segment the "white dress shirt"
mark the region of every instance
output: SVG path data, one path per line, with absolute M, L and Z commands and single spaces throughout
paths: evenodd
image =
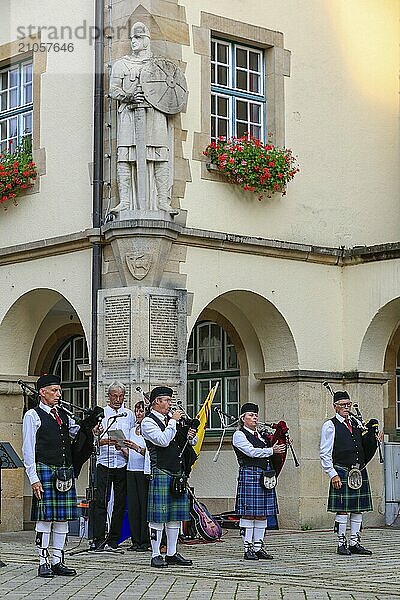
M 332 455 L 335 436 L 335 427 L 331 419 L 330 419 L 323 424 L 321 432 L 320 449 L 320 455 L 322 467 L 325 473 L 331 478 L 337 475 L 337 471 L 334 469 Z M 335 417 L 339 422 L 344 423 L 345 419 L 337 413 Z
M 24 466 L 31 485 L 40 481 L 37 474 L 35 457 L 36 437 L 37 432 L 41 425 L 41 420 L 36 410 L 30 409 L 25 414 L 23 420 L 23 443 L 22 450 Z M 70 438 L 74 438 L 79 430 L 79 425 L 77 425 L 73 418 L 68 416 L 68 423 Z M 40 408 L 49 414 L 52 407 L 45 404 L 40 401 L 39 404 L 39 408 Z
M 131 430 L 128 439 L 137 444 L 141 448 L 145 448 L 145 454 L 142 454 L 133 449 L 129 449 L 129 452 L 127 468 L 128 471 L 144 471 L 145 461 L 145 455 L 147 452 L 145 441 L 141 433 L 136 433 L 136 425 Z
M 246 455 L 252 458 L 267 458 L 273 455 L 273 447 L 258 448 L 254 447 L 248 440 L 242 430 L 237 430 L 233 435 L 232 443 L 235 447 Z M 244 427 L 247 431 L 254 435 L 254 431 L 246 427 Z
M 108 405 L 104 409 L 104 417 L 102 420 L 102 426 L 104 431 L 108 430 L 103 437 L 106 439 L 112 431 L 118 429 L 122 430 L 125 436 L 125 439 L 129 439 L 129 434 L 135 423 L 135 419 L 132 411 L 126 408 L 122 405 L 117 411 Z M 114 445 L 103 444 L 105 445 L 100 445 L 100 453 L 97 459 L 97 463 L 109 468 L 120 468 L 125 467 L 127 463 L 127 459 L 125 455 L 121 450 L 117 450 Z M 128 415 L 125 417 L 121 416 L 116 418 L 112 418 L 118 415 L 122 415 L 124 412 Z
M 164 431 L 162 431 L 157 423 L 151 417 L 145 417 L 141 424 L 141 430 L 144 439 L 153 443 L 154 445 L 166 448 L 175 437 L 177 426 L 177 420 L 170 418 Z M 155 415 L 161 422 L 165 423 L 165 416 L 154 409 L 150 412 Z M 145 474 L 149 474 L 151 472 L 150 467 L 150 460 L 145 460 L 145 465 L 144 470 Z M 191 440 L 189 440 L 189 444 L 193 446 L 197 444 L 197 435 Z M 149 453 L 147 451 L 145 459 Z

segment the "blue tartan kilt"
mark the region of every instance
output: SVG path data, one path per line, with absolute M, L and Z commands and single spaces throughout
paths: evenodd
M 279 513 L 277 499 L 275 489 L 267 490 L 261 485 L 260 480 L 262 471 L 261 467 L 247 466 L 239 468 L 239 473 L 236 497 L 235 513 L 240 516 L 258 516 L 258 517 L 275 515 Z
M 173 474 L 166 471 L 154 467 L 152 478 L 150 479 L 148 493 L 147 522 L 162 523 L 166 523 L 172 521 L 186 521 L 190 520 L 189 507 L 189 497 L 187 492 L 178 497 L 171 495 L 170 488 Z
M 331 483 L 329 491 L 327 511 L 332 512 L 365 512 L 373 510 L 372 500 L 368 477 L 366 469 L 361 470 L 362 478 L 362 486 L 357 490 L 349 488 L 347 484 L 347 479 L 348 469 L 335 465 L 334 467 L 342 481 L 342 485 L 340 489 L 334 489 Z
M 78 519 L 77 500 L 76 491 L 74 482 L 70 491 L 64 492 L 60 492 L 55 488 L 56 476 L 56 471 L 58 467 L 46 465 L 42 463 L 37 463 L 37 474 L 44 490 L 41 501 L 33 495 L 32 500 L 31 521 L 66 521 Z

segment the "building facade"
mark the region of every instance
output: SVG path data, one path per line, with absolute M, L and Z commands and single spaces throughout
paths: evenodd
M 215 405 L 235 417 L 242 402 L 253 401 L 261 406 L 263 421 L 287 421 L 300 466 L 296 469 L 289 455 L 279 483 L 281 527 L 320 527 L 329 524 L 326 512 L 327 481 L 319 462 L 319 434 L 323 421 L 332 415 L 331 398 L 322 385 L 327 379 L 334 389 L 346 388 L 366 416 L 380 419 L 388 442 L 400 442 L 400 300 L 398 84 L 398 2 L 323 0 L 292 1 L 230 2 L 155 0 L 111 0 L 107 3 L 57 2 L 46 0 L 24 4 L 23 11 L 10 0 L 3 2 L 0 30 L 0 124 L 2 152 L 24 135 L 30 135 L 39 179 L 26 194 L 1 206 L 0 230 L 0 438 L 21 451 L 22 397 L 18 379 L 31 382 L 42 373 L 55 370 L 62 376 L 65 399 L 83 407 L 91 402 L 86 368 L 90 363 L 97 404 L 104 404 L 106 386 L 116 378 L 127 384 L 130 406 L 138 399 L 136 389 L 169 382 L 193 415 L 216 380 L 220 383 Z M 151 185 L 144 205 L 134 201 L 126 210 L 112 211 L 121 202 L 118 163 L 137 163 L 136 186 L 151 161 L 145 152 L 121 160 L 120 99 L 112 95 L 115 62 L 132 54 L 130 37 L 134 23 L 143 23 L 153 56 L 179 68 L 185 104 L 167 117 L 170 212 L 152 205 Z M 260 140 L 293 149 L 301 168 L 283 196 L 263 197 L 227 182 L 209 166 L 203 152 L 212 138 L 240 136 L 249 131 Z M 237 469 L 228 434 L 218 461 L 213 462 L 221 426 L 215 410 L 210 417 L 210 430 L 192 477 L 196 492 L 214 512 L 232 509 Z M 28 519 L 29 489 L 20 470 L 3 473 L 2 530 L 20 529 Z M 383 468 L 375 458 L 369 467 L 375 508 L 366 521 L 369 526 L 384 523 L 385 492 Z M 101 208 L 93 202 L 93 188 L 100 190 Z M 94 66 L 101 62 L 103 77 L 94 78 Z M 85 474 L 79 483 L 82 495 L 86 486 Z

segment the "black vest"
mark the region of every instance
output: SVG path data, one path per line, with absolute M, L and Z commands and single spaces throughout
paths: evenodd
M 365 464 L 365 460 L 360 429 L 352 422 L 352 433 L 348 428 L 343 421 L 342 423 L 335 417 L 331 419 L 335 428 L 335 435 L 332 456 L 333 464 L 346 467 L 350 467 L 357 464 L 362 468 Z
M 41 424 L 36 434 L 35 458 L 36 462 L 40 462 L 47 465 L 62 466 L 72 466 L 71 446 L 71 442 L 69 434 L 69 427 L 68 416 L 62 409 L 57 407 L 58 413 L 64 424 L 60 427 L 54 417 L 38 406 L 34 409 L 40 418 Z
M 161 447 L 154 444 L 149 440 L 145 440 L 149 453 L 152 468 L 156 467 L 163 470 L 166 470 L 173 473 L 180 473 L 182 470 L 181 460 L 178 458 L 181 451 L 175 439 L 174 438 L 167 447 Z M 160 428 L 162 432 L 166 429 L 166 425 L 155 415 L 153 413 L 149 413 L 147 417 L 151 418 Z
M 233 445 L 234 450 L 240 467 L 249 466 L 259 467 L 265 470 L 268 466 L 269 458 L 253 458 L 245 454 Z M 242 432 L 250 443 L 250 444 L 256 448 L 265 448 L 269 446 L 265 441 L 254 435 L 245 429 L 241 429 Z

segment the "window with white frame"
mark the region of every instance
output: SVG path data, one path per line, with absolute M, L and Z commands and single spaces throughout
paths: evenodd
M 211 138 L 215 140 L 219 137 L 240 137 L 247 133 L 265 142 L 265 114 L 266 106 L 265 83 L 265 58 L 264 51 L 237 43 L 215 38 L 211 38 Z
M 64 343 L 56 355 L 54 359 L 51 371 L 61 378 L 62 394 L 63 401 L 82 408 L 89 408 L 89 391 L 88 380 L 79 368 L 80 365 L 89 363 L 88 350 L 84 336 L 78 335 L 70 338 Z
M 196 324 L 190 337 L 188 346 L 187 359 L 188 363 L 197 364 L 197 371 L 188 373 L 187 410 L 190 415 L 196 415 L 207 396 L 210 389 L 219 381 L 219 386 L 211 408 L 217 407 L 227 414 L 237 419 L 239 408 L 239 394 L 240 372 L 235 346 L 224 329 L 216 323 L 211 321 L 204 321 Z M 217 430 L 221 428 L 221 423 L 217 412 L 211 409 L 209 423 L 209 430 Z
M 22 137 L 32 135 L 33 101 L 33 64 L 31 59 L 22 62 L 13 64 L 6 67 L 0 68 L 0 153 L 11 149 L 11 152 L 21 141 Z

